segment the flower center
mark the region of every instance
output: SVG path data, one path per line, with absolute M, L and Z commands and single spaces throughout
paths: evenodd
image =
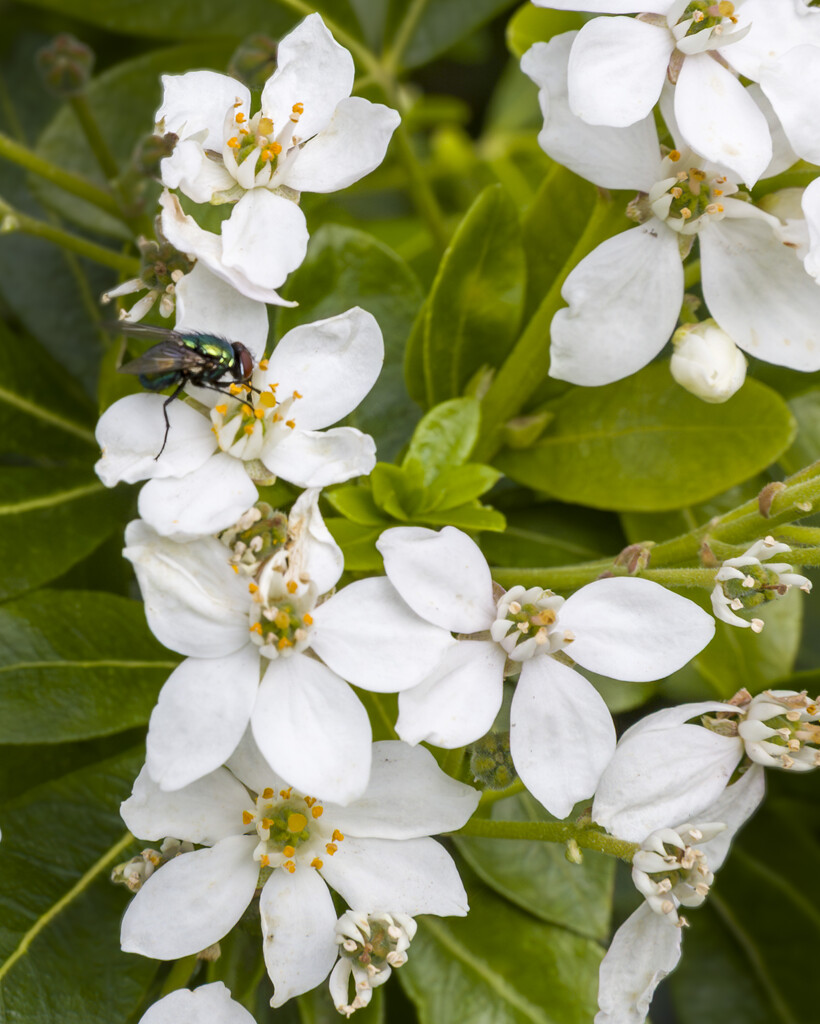
M 648 199 L 652 213 L 667 224 L 671 229 L 683 234 L 694 234 L 704 225 L 706 217 L 722 219 L 725 214 L 722 198 L 737 192 L 737 186 L 728 182 L 722 175 L 709 177 L 705 171 L 697 167 L 691 166 L 685 169 L 680 167 L 682 156 L 678 150 L 672 150 L 663 160 L 662 169 L 670 174 L 656 183 L 649 192 Z
M 506 652 L 512 661 L 524 661 L 540 653 L 553 653 L 565 647 L 575 638 L 570 631 L 562 631 L 557 628 L 558 612 L 565 600 L 551 592 L 537 587 L 526 589 L 522 586 L 516 586 L 502 596 L 497 603 L 497 616 L 490 629 L 491 636 Z
M 334 856 L 345 836 L 339 831 L 323 825 L 320 820 L 324 812 L 324 807 L 311 796 L 300 796 L 290 787 L 276 791 L 269 787 L 256 797 L 254 810 L 243 811 L 242 819 L 245 826 L 253 826 L 260 840 L 254 852 L 254 859 L 259 862 L 262 873 L 268 873 L 279 866 L 291 873 L 295 872 L 297 862 L 319 869 L 324 865 L 321 856 Z
M 238 102 L 226 116 L 224 133 L 225 145 L 223 156 L 225 164 L 242 188 L 261 186 L 275 187 L 274 176 L 284 163 L 291 163 L 298 151 L 299 138 L 293 133 L 304 112 L 304 105 L 300 102 L 294 103 L 291 113 L 283 126 L 277 131 L 272 119 L 259 111 L 249 119 L 243 111 L 237 108 L 242 104 Z
M 313 619 L 310 613 L 315 606 L 317 597 L 315 584 L 308 580 L 302 581 L 286 576 L 285 568 L 276 558 L 272 558 L 265 565 L 258 577 L 258 582 L 248 583 L 251 596 L 250 623 L 249 629 L 251 641 L 261 648 L 260 653 L 272 660 L 281 656 L 287 657 L 308 647 Z
M 250 389 L 245 384 L 230 384 L 226 398 L 211 410 L 212 429 L 221 450 L 246 462 L 261 459 L 264 450 L 296 427 L 296 423 L 291 414 L 291 405 L 303 396 L 297 391 L 283 398 L 277 397 L 277 383 L 266 385 L 253 404 L 244 396 L 252 395 Z M 260 364 L 260 369 L 265 370 L 268 364 L 263 360 Z
M 734 13 L 734 4 L 725 0 L 720 0 L 716 3 L 711 0 L 691 0 L 686 6 L 675 23 L 673 30 L 678 39 L 705 31 L 719 36 L 726 25 L 733 25 L 737 23 L 737 18 Z
M 672 830 L 662 830 L 652 835 L 634 855 L 632 875 L 634 884 L 643 895 L 654 912 L 668 917 L 679 926 L 686 925 L 686 920 L 677 916 L 677 905 L 699 906 L 708 894 L 713 878 L 704 853 L 691 843 L 707 840 L 724 829 L 724 825 L 713 824 L 701 827 L 712 831 L 706 834 L 696 826 L 682 826 L 679 833 Z M 671 841 L 661 841 L 665 832 Z
M 236 524 L 220 534 L 219 539 L 232 551 L 230 563 L 237 570 L 248 576 L 255 576 L 267 560 L 277 551 L 281 551 L 288 538 L 288 519 L 284 513 L 273 510 L 271 506 L 265 502 L 259 502 L 242 516 Z

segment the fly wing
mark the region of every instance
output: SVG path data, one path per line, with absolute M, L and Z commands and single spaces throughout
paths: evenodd
M 167 338 L 151 348 L 142 355 L 120 367 L 119 372 L 138 375 L 146 375 L 159 374 L 177 371 L 194 371 L 210 365 L 207 358 L 184 344 L 179 335 L 172 338 Z

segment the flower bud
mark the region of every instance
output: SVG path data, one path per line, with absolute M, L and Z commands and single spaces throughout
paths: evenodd
M 253 34 L 242 41 L 231 57 L 228 67 L 228 74 L 242 82 L 251 89 L 261 89 L 276 69 L 277 42 L 264 34 Z
M 725 402 L 740 389 L 744 382 L 746 374 L 746 359 L 730 337 L 711 318 L 696 324 L 683 326 L 676 331 L 672 339 L 674 348 L 670 368 L 673 377 L 681 386 L 706 402 L 713 403 Z
M 746 754 L 754 761 L 767 767 L 778 767 L 797 772 L 804 772 L 820 766 L 820 702 L 809 698 L 805 692 L 778 690 L 764 692 L 754 697 L 748 707 L 745 718 L 738 725 L 738 732 L 745 745 Z
M 95 59 L 93 51 L 83 43 L 68 33 L 62 33 L 37 52 L 35 61 L 43 81 L 50 92 L 61 97 L 69 97 L 83 94 L 90 79 Z
M 511 757 L 509 732 L 490 732 L 473 745 L 470 761 L 471 770 L 475 779 L 491 790 L 502 790 L 507 788 L 518 778 Z
M 367 915 L 349 910 L 336 922 L 336 941 L 339 946 L 340 959 L 329 977 L 330 994 L 338 1011 L 348 1017 L 369 1004 L 374 989 L 388 980 L 392 969 L 401 967 L 408 960 L 407 951 L 416 931 L 416 922 L 409 915 L 380 913 Z M 351 979 L 354 987 L 354 1000 L 348 1003 Z

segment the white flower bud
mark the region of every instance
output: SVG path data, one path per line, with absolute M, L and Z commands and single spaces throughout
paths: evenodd
M 682 387 L 708 403 L 723 403 L 733 396 L 744 383 L 747 363 L 743 354 L 730 337 L 711 318 L 697 324 L 681 326 L 672 337 L 674 349 L 670 366 L 672 376 Z

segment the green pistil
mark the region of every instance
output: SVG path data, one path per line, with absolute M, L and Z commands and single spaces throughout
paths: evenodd
M 717 0 L 693 0 L 688 5 L 679 20 L 679 24 L 688 20 L 698 13 L 704 15 L 700 21 L 693 20 L 685 35 L 689 36 L 705 30 L 709 30 L 721 24 L 729 14 L 733 13 L 733 9 L 726 14 L 718 12 L 713 13 L 719 6 Z
M 272 806 L 267 809 L 263 817 L 272 821 L 269 830 L 270 834 L 268 842 L 281 849 L 287 846 L 297 847 L 308 841 L 310 837 L 309 823 L 310 819 L 310 812 L 295 805 L 287 803 L 275 808 Z

